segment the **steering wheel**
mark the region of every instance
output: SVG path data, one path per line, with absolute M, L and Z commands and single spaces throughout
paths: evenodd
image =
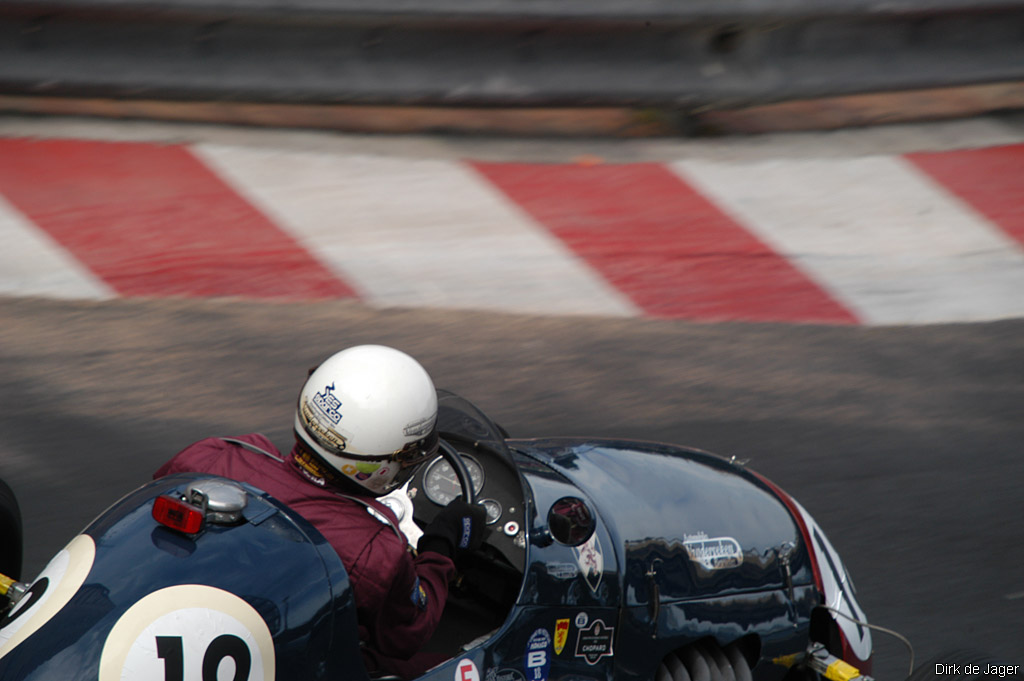
M 460 484 L 462 491 L 462 497 L 465 502 L 469 504 L 475 504 L 477 500 L 475 491 L 470 474 L 462 458 L 454 447 L 443 439 L 439 439 L 439 452 L 442 458 L 450 464 Z

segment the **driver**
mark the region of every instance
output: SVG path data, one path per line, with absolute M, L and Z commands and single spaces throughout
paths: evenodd
M 481 546 L 485 509 L 456 498 L 426 528 L 413 553 L 398 527 L 398 521 L 391 509 L 376 499 L 406 483 L 422 463 L 434 457 L 438 448 L 436 390 L 427 372 L 415 359 L 396 349 L 368 344 L 337 352 L 312 371 L 300 392 L 294 419 L 295 444 L 289 456 L 284 458 L 267 438 L 255 433 L 235 439 L 207 438 L 186 448 L 157 470 L 153 478 L 184 472 L 209 473 L 253 484 L 281 501 L 312 523 L 336 550 L 350 577 L 357 609 L 363 657 L 369 671 L 416 677 L 444 658 L 419 652 L 439 623 L 455 568 L 453 560 Z

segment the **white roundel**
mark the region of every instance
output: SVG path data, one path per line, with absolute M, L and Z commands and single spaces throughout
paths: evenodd
M 38 630 L 61 610 L 81 588 L 93 565 L 95 558 L 95 542 L 90 536 L 82 534 L 76 537 L 48 563 L 13 610 L 0 620 L 0 659 Z
M 480 681 L 479 671 L 473 660 L 467 658 L 459 661 L 455 669 L 454 677 L 454 681 Z
M 275 660 L 272 636 L 264 620 L 246 601 L 230 593 L 213 587 L 198 585 L 182 585 L 166 588 L 150 594 L 137 602 L 122 615 L 108 635 L 101 656 L 98 681 L 128 681 L 134 679 L 155 679 L 163 681 L 272 681 L 275 677 Z

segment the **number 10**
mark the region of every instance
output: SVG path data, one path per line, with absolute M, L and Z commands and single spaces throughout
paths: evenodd
M 221 662 L 228 657 L 233 658 L 235 665 L 234 681 L 248 681 L 251 664 L 251 653 L 245 642 L 237 636 L 225 634 L 214 639 L 207 648 L 202 661 L 202 681 L 218 681 L 217 673 Z M 184 681 L 184 649 L 182 636 L 156 636 L 157 656 L 164 660 L 165 677 L 163 681 Z

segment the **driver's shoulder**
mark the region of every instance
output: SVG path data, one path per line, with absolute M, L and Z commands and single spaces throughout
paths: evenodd
M 227 438 L 214 436 L 197 441 L 186 447 L 169 460 L 157 473 L 156 478 L 170 473 L 187 472 L 211 473 L 233 478 L 246 471 L 280 466 L 282 459 L 276 448 L 266 437 L 258 434 L 248 434 L 243 436 Z
M 220 446 L 234 450 L 241 449 L 251 452 L 271 456 L 278 459 L 283 458 L 281 453 L 271 440 L 261 433 L 251 433 L 243 435 L 228 437 L 213 437 L 207 439 L 213 441 L 218 441 Z

